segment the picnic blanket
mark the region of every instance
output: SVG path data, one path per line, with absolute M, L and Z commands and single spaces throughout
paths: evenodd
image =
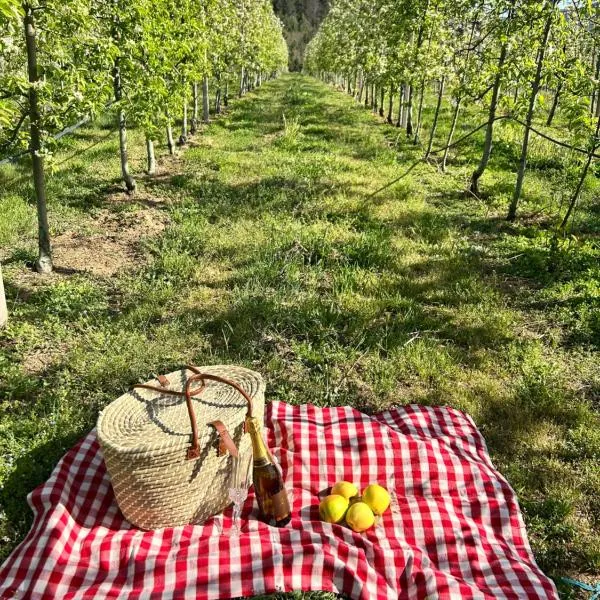
M 534 562 L 514 492 L 490 461 L 484 440 L 469 416 L 448 407 L 405 406 L 370 416 L 347 407 L 321 408 L 273 402 L 266 408 L 265 423 L 269 445 L 281 465 L 292 500 L 293 520 L 280 530 L 258 520 L 258 507 L 252 489 L 243 507 L 240 536 L 230 535 L 231 508 L 200 526 L 186 526 L 147 532 L 134 529 L 122 516 L 116 504 L 94 430 L 63 457 L 48 480 L 27 498 L 36 518 L 28 535 L 0 569 L 0 598 L 70 599 L 142 598 L 147 599 L 218 599 L 294 590 L 328 590 L 362 600 L 484 598 L 558 598 L 555 587 Z M 319 493 L 339 480 L 350 480 L 362 488 L 375 481 L 389 489 L 393 503 L 377 526 L 360 535 L 343 526 L 319 521 Z

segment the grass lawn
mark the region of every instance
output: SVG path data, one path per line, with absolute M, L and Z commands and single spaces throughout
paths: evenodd
M 588 184 L 570 239 L 553 246 L 550 229 L 577 172 L 563 174 L 564 156 L 534 140 L 521 220 L 513 226 L 503 221 L 514 181 L 519 136 L 506 125 L 481 185 L 487 194 L 481 200 L 462 193 L 482 144 L 477 136 L 451 161 L 448 175 L 425 163 L 395 185 L 371 196 L 420 156 L 417 148 L 343 94 L 302 75 L 287 75 L 234 103 L 226 117 L 217 118 L 179 157 L 161 156 L 158 176 L 139 180 L 140 192 L 130 199 L 119 188 L 118 140 L 111 127 L 98 124 L 67 139 L 57 155 L 49 193 L 57 272 L 43 279 L 27 267 L 36 258 L 36 224 L 30 184 L 24 166 L 0 167 L 0 248 L 11 319 L 0 340 L 0 561 L 22 540 L 32 520 L 25 495 L 46 478 L 62 453 L 94 425 L 99 409 L 137 382 L 187 363 L 238 363 L 260 371 L 267 379 L 268 399 L 323 405 L 350 405 L 367 412 L 405 403 L 448 404 L 470 413 L 486 438 L 494 462 L 518 493 L 537 561 L 552 576 L 570 575 L 592 581 L 600 575 L 600 209 L 592 200 L 599 190 Z M 131 132 L 133 172 L 143 172 L 143 138 Z M 328 599 L 331 595 L 298 594 L 288 597 Z M 446 114 L 439 133 L 441 141 L 449 118 Z

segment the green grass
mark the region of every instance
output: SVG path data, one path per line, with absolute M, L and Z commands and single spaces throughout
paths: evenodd
M 600 251 L 598 240 L 600 213 L 592 201 L 597 188 L 591 180 L 578 212 L 572 238 L 554 245 L 551 232 L 572 180 L 559 174 L 555 162 L 562 158 L 542 144 L 534 144 L 520 222 L 510 226 L 503 221 L 514 177 L 519 136 L 506 127 L 482 182 L 486 197 L 478 199 L 462 194 L 482 141 L 475 137 L 453 160 L 446 176 L 427 163 L 373 198 L 369 195 L 399 175 L 420 152 L 346 96 L 306 77 L 289 74 L 235 103 L 227 117 L 216 120 L 176 162 L 163 157 L 163 173 L 155 179 L 141 179 L 139 196 L 129 199 L 115 190 L 119 180 L 116 137 L 100 126 L 77 133 L 56 161 L 75 156 L 58 167 L 49 184 L 53 233 L 98 234 L 97 218 L 106 212 L 124 217 L 148 211 L 168 218 L 169 226 L 158 235 L 143 235 L 133 243 L 142 260 L 107 276 L 71 271 L 44 279 L 29 273 L 27 263 L 35 257 L 35 217 L 29 184 L 5 185 L 0 193 L 0 238 L 11 320 L 0 336 L 0 558 L 4 558 L 25 535 L 31 520 L 25 494 L 46 478 L 61 454 L 94 425 L 99 409 L 135 383 L 185 363 L 235 362 L 257 369 L 267 377 L 269 398 L 295 403 L 351 405 L 368 412 L 403 403 L 448 404 L 470 413 L 485 436 L 494 462 L 518 493 L 537 561 L 551 575 L 600 576 Z M 143 139 L 132 131 L 133 171 L 143 170 Z M 0 171 L 0 182 L 26 174 L 24 166 Z M 443 141 L 449 120 L 447 110 L 438 137 Z M 307 593 L 285 597 L 313 598 Z

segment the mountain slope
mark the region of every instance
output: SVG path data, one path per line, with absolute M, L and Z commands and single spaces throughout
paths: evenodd
M 290 53 L 290 59 L 289 66 L 290 70 L 300 70 L 302 65 L 304 49 L 316 31 L 319 25 L 328 12 L 329 6 L 329 0 L 273 0 L 274 10 L 285 26 L 285 35 Z

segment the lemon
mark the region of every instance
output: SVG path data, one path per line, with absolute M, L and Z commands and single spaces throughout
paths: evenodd
M 370 484 L 363 492 L 362 499 L 371 509 L 375 514 L 380 515 L 389 507 L 390 501 L 390 497 L 386 489 L 377 484 Z
M 350 527 L 353 530 L 360 533 L 372 527 L 375 521 L 375 517 L 369 506 L 364 502 L 355 502 L 348 510 L 346 514 L 346 522 Z
M 353 484 L 349 482 L 345 481 L 340 481 L 335 484 L 331 490 L 331 494 L 337 494 L 343 496 L 348 499 L 358 495 L 358 488 Z
M 343 496 L 335 494 L 331 494 L 324 498 L 319 505 L 319 512 L 322 520 L 328 523 L 338 523 L 342 521 L 348 509 L 348 500 Z

